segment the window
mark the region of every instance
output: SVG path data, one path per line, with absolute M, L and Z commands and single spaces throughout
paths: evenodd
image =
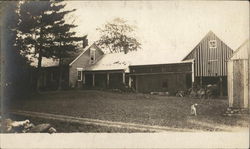
M 82 74 L 83 68 L 77 68 L 77 79 L 78 81 L 82 81 Z
M 95 61 L 95 50 L 96 49 L 92 48 L 90 50 L 90 64 L 93 64 Z
M 210 50 L 212 48 L 217 48 L 217 44 L 216 40 L 210 40 L 209 42 L 209 46 Z

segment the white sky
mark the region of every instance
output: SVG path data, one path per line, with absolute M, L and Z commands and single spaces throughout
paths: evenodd
M 249 3 L 246 1 L 235 2 L 237 1 L 156 1 L 143 1 L 139 2 L 135 1 L 105 1 L 107 2 L 95 1 L 91 2 L 85 1 L 69 1 L 66 8 L 71 9 L 73 8 L 78 9 L 70 15 L 70 20 L 75 19 L 75 24 L 79 25 L 76 31 L 81 35 L 87 34 L 90 43 L 93 41 L 98 39 L 98 34 L 96 28 L 117 17 L 125 18 L 130 24 L 137 25 L 138 28 L 136 33 L 140 42 L 142 43 L 143 51 L 150 54 L 159 52 L 166 55 L 170 55 L 173 57 L 183 58 L 187 53 L 191 51 L 198 42 L 211 30 L 229 46 L 234 50 L 240 46 L 245 40 L 249 38 Z

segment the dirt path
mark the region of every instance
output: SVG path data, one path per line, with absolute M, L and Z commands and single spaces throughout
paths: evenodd
M 63 115 L 57 115 L 53 114 L 36 112 L 26 111 L 21 111 L 17 110 L 19 111 L 11 111 L 12 114 L 24 116 L 40 118 L 47 119 L 64 121 L 65 122 L 72 122 L 82 124 L 95 125 L 99 126 L 112 127 L 120 128 L 133 129 L 145 131 L 158 132 L 165 132 L 169 131 L 182 132 L 192 132 L 196 130 L 188 129 L 175 128 L 163 126 L 156 126 L 146 125 L 131 123 L 117 122 L 100 120 L 96 119 L 82 118 L 69 116 Z

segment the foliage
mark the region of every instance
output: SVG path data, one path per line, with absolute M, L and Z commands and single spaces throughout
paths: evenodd
M 63 58 L 65 58 L 77 51 L 78 47 L 76 42 L 82 41 L 86 44 L 87 41 L 86 36 L 82 37 L 75 37 L 76 33 L 70 30 L 76 27 L 75 25 L 65 23 L 65 16 L 72 12 L 76 9 L 70 10 L 65 10 L 66 5 L 59 1 L 25 1 L 20 4 L 20 7 L 18 12 L 19 16 L 19 20 L 17 31 L 19 34 L 17 41 L 17 43 L 22 51 L 22 54 L 38 61 L 37 68 L 38 68 L 37 79 L 37 89 L 39 89 L 39 82 L 41 74 L 42 60 L 43 57 L 50 58 L 59 59 L 60 67 L 62 64 Z
M 30 77 L 30 73 L 32 69 L 32 67 L 30 67 L 29 62 L 27 58 L 22 56 L 20 51 L 16 44 L 17 32 L 15 29 L 17 28 L 18 18 L 16 11 L 18 8 L 18 2 L 16 1 L 4 1 L 6 2 L 1 2 L 1 21 L 2 19 L 1 30 L 2 30 L 1 35 L 3 38 L 1 39 L 2 43 L 1 54 L 1 75 L 3 75 L 1 81 L 2 88 L 5 100 L 5 101 L 9 101 L 9 99 L 18 98 L 16 97 L 20 98 L 21 96 L 25 96 L 31 90 Z
M 125 54 L 129 52 L 130 51 L 135 51 L 140 48 L 140 44 L 141 45 L 134 36 L 133 34 L 135 30 L 136 27 L 131 25 L 127 24 L 125 20 L 120 18 L 117 18 L 112 21 L 105 24 L 103 28 L 97 28 L 101 35 L 100 39 L 97 41 L 97 45 L 98 45 L 105 48 L 105 49 L 109 49 L 107 50 L 112 53 L 115 52 L 124 52 Z

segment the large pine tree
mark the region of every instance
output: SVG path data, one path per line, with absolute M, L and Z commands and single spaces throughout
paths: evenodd
M 67 51 L 72 51 L 72 52 L 76 50 L 75 46 L 72 44 L 73 40 L 78 41 L 84 38 L 75 37 L 75 33 L 68 31 L 75 26 L 70 24 L 66 24 L 64 19 L 65 15 L 75 10 L 68 10 L 68 11 L 64 9 L 65 5 L 61 2 L 57 1 L 24 1 L 20 6 L 19 13 L 19 21 L 20 19 L 19 25 L 17 29 L 20 36 L 18 41 L 19 45 L 22 45 L 21 49 L 23 50 L 23 54 L 27 56 L 28 55 L 33 58 L 37 59 L 37 90 L 39 90 L 40 84 L 39 84 L 41 76 L 42 59 L 43 57 L 50 58 L 59 58 L 61 61 L 66 55 L 66 53 L 70 53 Z
M 16 12 L 18 8 L 18 1 L 4 1 L 6 2 L 1 2 L 1 22 L 2 20 L 1 29 L 1 37 L 5 37 L 1 39 L 1 53 L 0 51 L 1 59 L 1 84 L 3 96 L 4 101 L 9 101 L 16 98 L 19 99 L 29 93 L 31 88 L 30 79 L 30 74 L 31 68 L 29 64 L 29 62 L 26 57 L 23 57 L 20 53 L 19 48 L 15 41 L 16 41 L 17 35 L 16 29 L 18 22 L 18 16 Z
M 76 31 L 75 33 L 72 29 L 78 26 L 75 25 L 66 23 L 65 22 L 64 20 L 60 20 L 62 21 L 55 22 L 55 24 L 49 28 L 48 29 L 48 30 L 50 34 L 50 38 L 51 40 L 49 41 L 51 46 L 49 47 L 50 49 L 46 51 L 50 52 L 47 54 L 50 55 L 55 59 L 59 61 L 59 76 L 58 89 L 59 91 L 62 87 L 62 78 L 64 61 L 65 59 L 70 57 L 80 49 L 78 44 L 79 42 L 82 43 L 81 46 L 87 46 L 87 36 L 80 37 L 76 36 Z

